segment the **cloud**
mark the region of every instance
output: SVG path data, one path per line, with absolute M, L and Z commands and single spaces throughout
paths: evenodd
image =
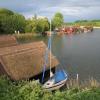
M 80 14 L 80 11 L 82 7 L 61 7 L 57 6 L 59 7 L 49 7 L 45 9 L 42 9 L 38 12 L 43 13 L 48 12 L 53 13 L 60 12 L 65 14 L 66 15 L 72 15 L 76 16 Z
M 67 20 L 71 21 L 72 20 L 83 19 L 94 19 L 98 18 L 98 19 L 100 18 L 100 14 L 98 13 L 100 10 L 100 0 L 84 0 L 86 1 L 80 0 L 0 0 L 0 7 L 7 8 L 16 12 L 24 14 L 27 17 L 31 17 L 35 14 L 37 14 L 41 16 L 48 16 L 46 17 L 50 18 L 57 12 L 61 12 L 64 16 L 65 20 L 69 19 Z

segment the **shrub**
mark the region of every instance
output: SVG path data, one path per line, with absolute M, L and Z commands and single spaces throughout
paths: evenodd
M 44 90 L 41 85 L 37 82 L 33 80 L 31 81 L 23 81 L 13 82 L 8 78 L 4 77 L 0 77 L 0 100 L 100 100 L 100 87 L 91 87 L 90 89 L 90 87 L 86 89 L 85 88 L 83 89 L 75 87 L 74 89 L 74 87 L 69 89 L 65 89 L 62 91 L 58 90 L 53 92 Z

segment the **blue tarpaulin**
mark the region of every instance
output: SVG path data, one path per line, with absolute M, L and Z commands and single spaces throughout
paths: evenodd
M 64 70 L 58 70 L 60 71 L 56 71 L 55 76 L 55 81 L 56 83 L 61 81 L 67 78 L 67 75 Z

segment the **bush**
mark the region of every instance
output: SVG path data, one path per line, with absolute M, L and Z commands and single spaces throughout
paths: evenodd
M 44 90 L 41 85 L 42 84 L 40 84 L 37 82 L 33 80 L 34 81 L 25 81 L 13 82 L 10 80 L 9 79 L 9 78 L 4 77 L 0 77 L 0 100 L 100 100 L 100 87 L 96 88 L 98 87 L 91 87 L 91 90 L 89 86 L 89 89 L 85 89 L 75 88 L 66 89 L 62 91 L 58 90 L 53 92 Z

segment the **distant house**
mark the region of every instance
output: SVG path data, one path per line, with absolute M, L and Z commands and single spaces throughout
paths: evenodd
M 17 80 L 28 79 L 36 75 L 37 75 L 42 72 L 43 68 L 44 62 L 45 49 L 47 48 L 44 42 L 40 41 L 42 42 L 36 42 L 24 44 L 17 45 L 8 47 L 0 48 L 0 75 L 3 75 L 4 74 L 11 78 L 13 80 Z M 53 68 L 58 65 L 58 61 L 52 54 L 52 62 L 51 67 Z M 46 70 L 50 69 L 49 68 L 49 65 L 47 65 Z

